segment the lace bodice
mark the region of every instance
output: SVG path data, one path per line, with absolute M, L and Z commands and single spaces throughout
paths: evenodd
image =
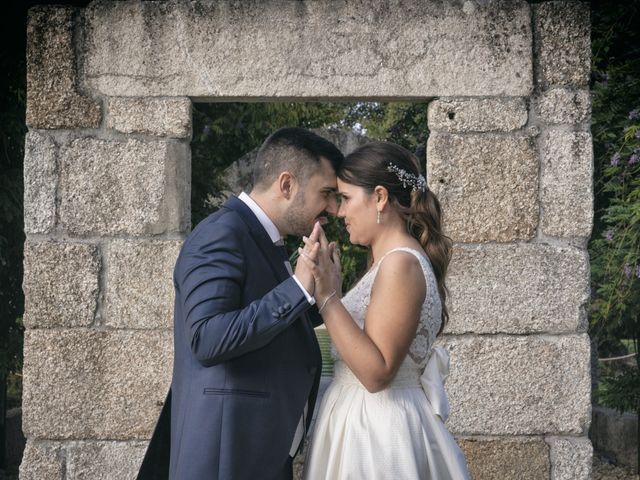
M 437 282 L 430 263 L 426 256 L 422 252 L 406 247 L 399 247 L 389 251 L 380 259 L 342 299 L 344 305 L 360 328 L 364 328 L 365 318 L 370 300 L 372 287 L 379 268 L 386 257 L 393 252 L 400 251 L 409 252 L 417 257 L 421 265 L 425 276 L 426 286 L 426 293 L 422 308 L 416 336 L 411 345 L 407 357 L 403 363 L 411 362 L 421 371 L 426 364 L 432 347 L 441 324 L 441 303 L 437 287 Z M 342 360 L 332 343 L 331 349 L 332 357 L 337 361 Z M 388 321 L 394 321 L 391 317 Z

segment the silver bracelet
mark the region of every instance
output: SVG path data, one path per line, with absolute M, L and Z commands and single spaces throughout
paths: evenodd
M 322 310 L 323 310 L 327 303 L 332 297 L 336 295 L 336 291 L 334 290 L 324 301 L 318 311 L 320 314 Z

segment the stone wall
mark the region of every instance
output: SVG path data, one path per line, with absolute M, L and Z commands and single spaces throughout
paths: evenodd
M 95 2 L 80 11 L 65 7 L 34 7 L 29 13 L 28 42 L 27 136 L 25 162 L 25 295 L 24 431 L 28 440 L 20 473 L 23 479 L 133 479 L 170 381 L 171 357 L 172 268 L 182 239 L 189 229 L 191 101 L 320 99 L 433 100 L 429 106 L 428 182 L 441 199 L 455 250 L 449 282 L 451 321 L 441 341 L 452 353 L 452 370 L 447 385 L 453 411 L 448 426 L 460 441 L 474 478 L 588 479 L 591 469 L 589 347 L 586 328 L 589 270 L 586 244 L 592 225 L 592 163 L 588 85 L 590 46 L 589 7 L 581 2 L 469 1 L 227 1 L 214 2 Z

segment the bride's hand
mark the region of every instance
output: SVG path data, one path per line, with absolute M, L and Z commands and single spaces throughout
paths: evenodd
M 341 267 L 339 253 L 336 243 L 334 242 L 329 243 L 319 223 L 315 228 L 310 238 L 304 238 L 305 245 L 305 249 L 299 249 L 300 257 L 310 269 L 315 279 L 315 291 L 314 295 L 321 306 L 327 298 L 335 292 L 336 296 L 341 297 L 342 283 Z M 319 243 L 319 250 L 314 261 L 311 252 L 317 249 Z M 316 237 L 318 241 L 313 241 Z

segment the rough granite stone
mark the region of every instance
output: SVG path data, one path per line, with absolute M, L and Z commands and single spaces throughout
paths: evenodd
M 19 477 L 22 480 L 65 480 L 65 465 L 64 452 L 61 442 L 40 441 L 29 439 L 26 444 L 21 463 Z
M 174 290 L 173 281 L 173 268 L 183 241 L 134 241 L 114 240 L 107 245 L 106 253 L 107 276 L 105 302 L 106 316 L 103 323 L 109 327 L 126 328 L 171 328 L 173 324 Z
M 587 437 L 550 437 L 546 439 L 550 446 L 551 472 L 550 480 L 590 480 L 592 471 L 592 459 L 593 449 L 591 443 Z
M 531 137 L 519 135 L 475 134 L 464 135 L 448 134 L 431 134 L 427 144 L 427 178 L 429 186 L 439 198 L 444 212 L 444 225 L 447 233 L 455 242 L 484 242 L 491 241 L 506 242 L 533 238 L 538 222 L 538 162 Z
M 98 249 L 95 245 L 76 243 L 60 243 L 51 241 L 39 242 L 25 242 L 24 278 L 25 308 L 24 321 L 26 328 L 78 327 L 92 325 L 97 307 L 99 286 L 98 279 L 101 263 Z
M 458 435 L 529 435 L 552 434 L 564 435 L 583 434 L 589 429 L 591 413 L 589 353 L 590 346 L 588 334 L 553 336 L 541 335 L 519 336 L 445 336 L 440 342 L 451 351 L 451 370 L 446 385 L 449 396 L 451 412 L 447 425 L 451 432 Z
M 591 134 L 587 132 L 570 132 L 551 130 L 542 135 L 541 142 L 542 171 L 541 180 L 541 224 L 543 233 L 550 236 L 569 238 L 573 237 L 588 238 L 591 234 L 593 222 L 593 155 Z
M 132 441 L 130 442 L 75 442 L 67 448 L 67 480 L 116 480 L 135 479 L 147 446 L 147 442 L 140 442 Z
M 78 81 L 76 77 L 76 61 L 73 43 L 74 8 L 66 6 L 34 6 L 29 11 L 27 30 L 27 99 L 26 122 L 29 127 L 46 129 L 99 128 L 102 119 L 101 104 L 94 100 L 78 92 Z
M 120 98 L 109 98 L 107 102 L 107 127 L 123 133 L 132 134 L 130 133 L 180 138 L 191 138 L 191 102 L 189 98 Z
M 53 330 L 26 330 L 25 345 L 23 407 L 23 427 L 27 438 L 119 440 L 149 439 L 170 385 L 173 348 L 171 332 L 158 330 L 136 331 L 81 329 Z
M 519 333 L 550 332 L 554 333 L 583 331 L 587 328 L 586 309 L 590 297 L 589 282 L 589 261 L 587 251 L 572 247 L 537 244 L 455 246 L 446 281 L 450 292 L 448 300 L 450 318 L 445 331 L 449 333 Z
M 132 139 L 125 141 L 114 141 L 89 138 L 77 138 L 62 146 L 60 152 L 59 221 L 63 229 L 74 235 L 151 234 L 186 231 L 190 221 L 189 189 L 190 177 L 189 145 L 165 142 L 148 142 Z
M 25 143 L 24 172 L 24 229 L 27 234 L 41 234 L 50 233 L 55 227 L 56 192 L 57 174 L 56 160 L 57 148 L 53 138 L 35 131 L 27 132 Z
M 532 6 L 534 14 L 535 58 L 536 84 L 543 89 L 552 86 L 587 86 L 589 81 L 591 53 L 590 32 L 590 7 L 588 2 L 572 0 L 542 2 Z
M 584 122 L 588 120 L 591 112 L 591 102 L 590 95 L 588 90 L 573 90 L 565 88 L 553 88 L 542 93 L 535 100 L 535 107 L 537 114 L 543 122 L 550 124 L 576 124 Z
M 247 0 L 242 2 L 93 2 L 86 10 L 87 29 L 84 74 L 88 85 L 108 96 L 184 96 L 211 98 L 222 97 L 241 99 L 331 97 L 365 97 L 369 98 L 486 95 L 526 96 L 532 91 L 532 35 L 529 5 L 524 1 L 474 2 L 403 2 L 396 0 L 389 2 L 304 2 Z
M 542 438 L 474 438 L 459 438 L 457 441 L 465 456 L 469 469 L 470 477 L 474 479 L 490 479 L 501 480 L 505 479 L 530 480 L 548 480 L 550 471 L 549 454 L 549 448 Z
M 520 129 L 526 124 L 528 116 L 526 104 L 523 98 L 486 98 L 476 99 L 471 98 L 467 99 L 439 99 L 430 103 L 428 109 L 428 126 L 431 131 L 460 132 L 473 132 L 510 131 Z

